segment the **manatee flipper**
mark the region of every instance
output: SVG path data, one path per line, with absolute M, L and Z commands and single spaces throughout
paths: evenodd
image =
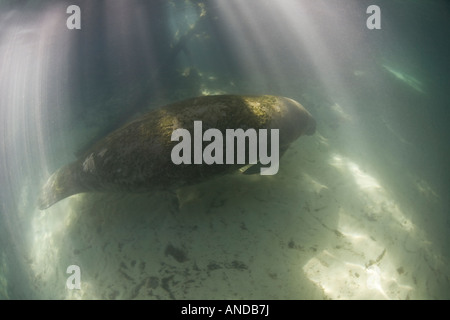
M 249 165 L 242 168 L 239 170 L 243 173 L 241 174 L 249 175 L 260 174 L 260 172 L 262 165 L 261 163 L 256 163 L 258 164 Z
M 250 164 L 243 167 L 238 170 L 240 170 L 242 174 L 249 175 L 260 174 L 261 172 L 261 168 L 263 168 L 267 167 L 267 165 L 263 165 L 259 162 L 255 164 Z M 285 145 L 280 147 L 279 152 L 279 159 L 281 159 L 281 158 L 287 150 L 289 148 L 290 144 L 289 145 Z
M 59 169 L 54 173 L 50 177 L 45 184 L 42 189 L 40 195 L 38 199 L 38 206 L 40 210 L 46 209 L 61 200 L 72 195 L 85 191 L 77 184 L 76 177 L 74 177 L 71 170 L 71 165 Z

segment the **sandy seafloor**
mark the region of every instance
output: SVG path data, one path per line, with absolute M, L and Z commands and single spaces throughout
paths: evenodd
M 281 160 L 279 174 L 271 176 L 235 174 L 178 190 L 179 204 L 168 194 L 80 194 L 64 200 L 45 211 L 33 211 L 31 223 L 32 238 L 28 258 L 30 277 L 36 294 L 41 298 L 60 299 L 420 299 L 449 298 L 450 272 L 446 246 L 449 223 L 441 203 L 443 195 L 415 169 L 408 167 L 408 160 L 422 152 L 402 132 L 389 115 L 380 105 L 370 105 L 356 113 L 345 104 L 325 101 L 314 101 L 314 93 L 300 95 L 295 93 L 289 96 L 302 102 L 317 118 L 318 130 L 314 136 L 301 138 L 295 142 Z M 81 272 L 81 290 L 66 289 L 68 265 L 79 265 Z M 60 164 L 73 160 L 72 153 L 66 151 Z

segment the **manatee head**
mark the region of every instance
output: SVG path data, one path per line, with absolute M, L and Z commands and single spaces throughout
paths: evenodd
M 281 114 L 281 122 L 279 127 L 282 128 L 285 133 L 285 142 L 292 142 L 300 136 L 305 134 L 306 135 L 311 135 L 315 133 L 316 129 L 316 122 L 312 115 L 298 102 L 292 99 L 284 97 L 279 97 L 277 105 L 280 110 Z M 280 135 L 284 134 L 281 131 Z

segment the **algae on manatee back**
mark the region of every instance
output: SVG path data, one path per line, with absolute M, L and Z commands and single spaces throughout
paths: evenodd
M 171 140 L 172 132 L 177 129 L 187 129 L 192 136 L 194 129 L 194 121 L 201 121 L 205 130 L 214 128 L 223 132 L 227 129 L 279 129 L 279 146 L 281 151 L 286 150 L 290 144 L 303 134 L 313 134 L 315 130 L 315 120 L 311 115 L 300 103 L 288 98 L 272 96 L 254 96 L 220 95 L 218 96 L 203 96 L 174 103 L 149 112 L 123 126 L 96 143 L 77 160 L 58 170 L 52 175 L 44 186 L 39 199 L 39 209 L 45 209 L 62 199 L 71 195 L 83 192 L 145 192 L 157 190 L 173 190 L 183 186 L 200 182 L 216 176 L 233 172 L 246 165 L 238 164 L 191 165 L 187 164 L 175 165 L 171 160 L 171 152 L 176 143 Z

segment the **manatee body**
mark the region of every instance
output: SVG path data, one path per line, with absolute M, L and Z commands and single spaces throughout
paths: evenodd
M 108 192 L 112 191 L 131 192 L 148 192 L 154 190 L 174 190 L 185 185 L 197 183 L 212 177 L 235 171 L 244 166 L 240 164 L 183 164 L 175 165 L 171 160 L 171 151 L 178 141 L 171 141 L 173 130 L 181 128 L 187 129 L 193 135 L 194 121 L 202 121 L 203 131 L 211 128 L 220 129 L 224 134 L 226 129 L 279 129 L 279 138 L 280 154 L 287 149 L 290 144 L 303 134 L 310 135 L 315 132 L 315 120 L 311 115 L 300 103 L 288 98 L 272 96 L 252 96 L 221 95 L 198 97 L 171 104 L 149 112 L 111 133 L 93 145 L 83 156 L 52 174 L 44 186 L 38 201 L 38 206 L 42 210 L 71 195 L 84 192 Z

